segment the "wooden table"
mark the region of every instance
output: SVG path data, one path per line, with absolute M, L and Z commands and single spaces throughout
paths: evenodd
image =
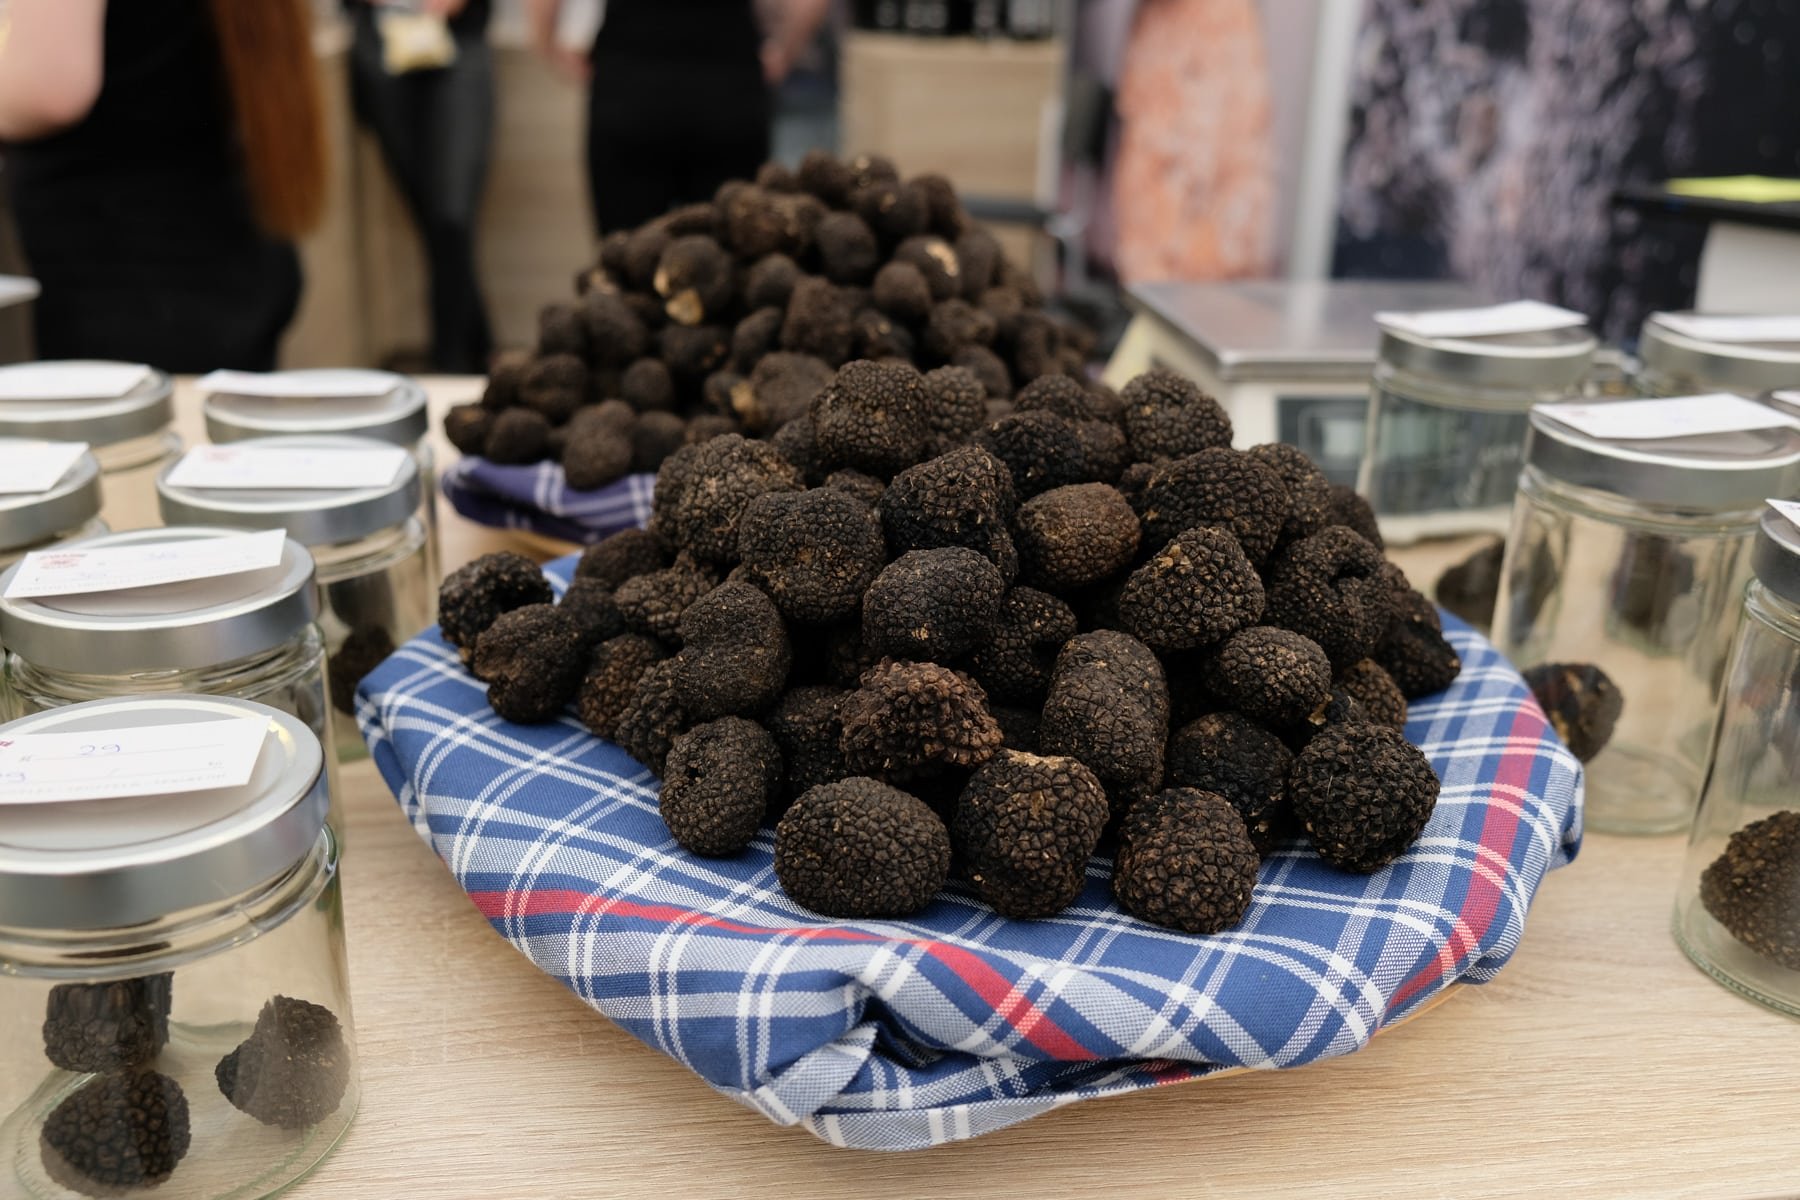
M 783 1129 L 713 1092 L 685 1069 L 626 1035 L 528 963 L 489 928 L 407 823 L 371 765 L 358 762 L 343 772 L 351 851 L 345 872 L 348 939 L 364 1085 L 361 1113 L 341 1148 L 291 1194 L 297 1197 L 532 1198 L 647 1196 L 911 1197 L 966 1194 L 1317 1197 L 1483 1196 L 1800 1196 L 1800 1025 L 1728 993 L 1691 966 L 1672 941 L 1667 924 L 1685 839 L 1589 836 L 1577 863 L 1545 881 L 1517 956 L 1493 984 L 1462 988 L 1440 1007 L 1380 1036 L 1362 1052 L 1294 1071 L 1253 1073 L 1075 1105 L 976 1140 L 901 1156 L 835 1149 L 796 1129 Z M 507 535 L 463 523 L 445 508 L 444 549 L 450 565 L 510 543 Z M 1426 584 L 1457 549 L 1438 545 L 1398 556 Z M 430 380 L 439 407 L 477 395 L 477 380 Z M 184 393 L 180 414 L 191 439 L 199 428 L 193 396 Z

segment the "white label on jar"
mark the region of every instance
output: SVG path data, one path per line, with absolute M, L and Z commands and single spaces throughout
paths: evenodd
M 200 446 L 188 451 L 167 476 L 168 485 L 176 488 L 278 490 L 347 490 L 385 487 L 393 482 L 409 457 L 407 451 L 397 447 L 375 446 L 364 449 L 267 447 L 243 443 L 221 446 Z
M 0 439 L 0 494 L 27 494 L 47 491 L 55 486 L 89 449 L 86 443 L 31 440 Z
M 289 399 L 336 398 L 367 398 L 385 395 L 395 387 L 396 377 L 378 372 L 352 371 L 326 371 L 297 374 L 285 372 L 259 373 L 225 370 L 216 370 L 199 378 L 195 383 L 203 394 Z
M 1766 502 L 1798 529 L 1800 529 L 1800 501 L 1770 498 Z
M 249 782 L 268 732 L 268 721 L 256 718 L 230 718 L 197 723 L 59 733 L 25 733 L 0 738 L 0 804 L 41 804 L 126 797 L 151 796 L 243 786 Z
M 24 401 L 117 399 L 126 395 L 152 378 L 151 368 L 141 364 L 104 363 L 35 363 L 10 366 L 0 370 L 0 400 Z
M 1664 313 L 1656 316 L 1658 322 L 1674 332 L 1700 340 L 1731 343 L 1768 342 L 1800 342 L 1800 315 L 1753 315 L 1731 316 L 1696 314 Z
M 275 529 L 253 533 L 91 549 L 71 548 L 34 551 L 23 558 L 4 595 L 16 599 L 122 591 L 270 569 L 281 563 L 286 531 Z
M 1377 312 L 1376 321 L 1381 326 L 1427 338 L 1463 338 L 1546 331 L 1584 326 L 1587 320 L 1583 314 L 1536 301 L 1520 301 L 1487 307 L 1419 312 Z
M 1684 397 L 1590 403 L 1558 403 L 1537 405 L 1535 410 L 1592 437 L 1608 440 L 1655 440 L 1796 426 L 1794 419 L 1775 409 L 1732 394 L 1719 393 Z

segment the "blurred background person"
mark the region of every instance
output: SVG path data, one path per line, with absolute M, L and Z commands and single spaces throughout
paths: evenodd
M 780 82 L 804 50 L 830 7 L 830 0 L 656 0 L 607 0 L 600 29 L 587 55 L 560 44 L 557 33 L 563 0 L 526 0 L 534 45 L 562 74 L 589 85 L 587 163 L 595 226 L 600 233 L 633 227 L 681 205 L 710 199 L 721 183 L 733 178 L 752 178 L 770 153 L 772 86 Z
M 427 264 L 431 338 L 430 369 L 446 372 L 484 372 L 493 343 L 476 264 L 475 240 L 478 212 L 488 170 L 494 118 L 494 59 L 486 38 L 492 0 L 344 0 L 355 27 L 350 63 L 353 105 L 359 120 L 370 128 L 420 234 Z
M 274 368 L 280 337 L 297 308 L 302 278 L 293 240 L 318 222 L 326 198 L 326 163 L 319 88 L 311 39 L 312 14 L 305 0 L 10 0 L 8 33 L 0 53 L 0 139 L 21 243 L 43 291 L 36 304 L 37 354 L 43 358 L 95 357 L 147 362 L 176 372 Z

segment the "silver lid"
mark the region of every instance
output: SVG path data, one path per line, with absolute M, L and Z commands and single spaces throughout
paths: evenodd
M 1751 395 L 1779 388 L 1800 387 L 1800 342 L 1729 342 L 1700 339 L 1679 332 L 1665 324 L 1660 313 L 1647 317 L 1640 334 L 1639 356 L 1646 369 L 1668 377 L 1669 382 L 1661 389 L 1677 393 L 1723 391 Z M 1666 315 L 1691 316 L 1691 312 Z
M 1753 551 L 1752 563 L 1756 576 L 1767 587 L 1791 603 L 1800 604 L 1800 528 L 1780 512 L 1770 509 L 1764 513 Z
M 172 420 L 172 381 L 166 373 L 152 369 L 149 378 L 122 397 L 95 399 L 0 399 L 0 436 L 85 442 L 99 447 L 159 434 Z M 72 370 L 100 364 L 86 359 L 19 365 L 36 369 L 65 367 Z M 12 369 L 0 365 L 0 374 Z
M 84 453 L 54 486 L 43 492 L 16 494 L 0 494 L 0 551 L 11 551 L 45 542 L 60 533 L 76 529 L 97 515 L 101 506 L 100 467 L 92 453 Z
M 254 438 L 307 434 L 357 435 L 409 448 L 427 435 L 429 424 L 426 392 L 414 379 L 391 372 L 362 369 L 316 369 L 281 372 L 282 379 L 301 384 L 316 381 L 317 386 L 341 390 L 346 387 L 367 386 L 367 395 L 284 398 L 216 393 L 205 398 L 203 409 L 209 440 L 219 444 Z
M 1525 459 L 1528 465 L 1567 483 L 1611 493 L 1641 503 L 1704 512 L 1731 512 L 1759 507 L 1766 496 L 1785 496 L 1800 490 L 1800 428 L 1784 427 L 1670 438 L 1609 441 L 1584 434 L 1550 416 L 1543 408 L 1532 410 Z
M 1754 398 L 1760 402 L 1766 404 L 1790 415 L 1800 417 L 1800 388 L 1769 391 Z
M 172 463 L 160 472 L 157 484 L 161 516 L 167 524 L 216 525 L 258 529 L 285 528 L 290 537 L 309 548 L 352 541 L 406 522 L 417 509 L 421 498 L 418 465 L 408 453 L 393 480 L 380 487 L 340 489 L 227 489 L 170 487 L 168 477 L 179 463 Z M 392 453 L 388 443 L 361 437 L 301 436 L 252 439 L 244 444 L 259 447 L 350 451 L 376 449 Z
M 264 652 L 292 638 L 317 617 L 318 609 L 313 560 L 305 548 L 288 538 L 280 564 L 265 570 L 110 593 L 17 599 L 3 596 L 17 565 L 0 577 L 0 642 L 36 667 L 54 671 L 111 676 L 133 673 L 204 668 Z M 105 534 L 75 543 L 85 548 L 146 545 L 241 535 L 240 529 L 179 527 Z
M 245 786 L 165 795 L 24 805 L 0 805 L 0 927 L 45 930 L 87 930 L 129 927 L 203 905 L 222 903 L 276 879 L 305 859 L 326 823 L 328 790 L 321 744 L 301 720 L 261 704 L 223 697 L 175 695 L 161 697 L 100 700 L 44 711 L 0 727 L 0 735 L 39 734 L 194 724 L 221 720 L 252 719 L 267 721 L 267 734 L 249 782 Z
M 1463 338 L 1427 337 L 1383 326 L 1378 349 L 1379 360 L 1394 367 L 1455 387 L 1520 391 L 1516 401 L 1501 406 L 1523 410 L 1546 393 L 1557 394 L 1575 391 L 1587 374 L 1598 342 L 1587 329 L 1579 327 Z M 1480 407 L 1496 406 L 1497 397 L 1474 398 Z

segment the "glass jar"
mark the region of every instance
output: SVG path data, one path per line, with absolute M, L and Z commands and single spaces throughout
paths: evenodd
M 327 791 L 320 745 L 300 721 L 264 706 L 217 697 L 173 696 L 91 702 L 25 718 L 0 729 L 0 736 L 110 730 L 248 719 L 266 722 L 267 732 L 250 781 L 240 788 L 0 807 L 0 1194 L 46 1198 L 157 1195 L 203 1198 L 268 1196 L 286 1187 L 317 1165 L 347 1131 L 360 1099 L 357 1052 L 347 975 L 336 841 L 326 823 Z
M 102 470 L 103 504 L 102 517 L 108 527 L 117 530 L 139 529 L 155 524 L 155 479 L 163 463 L 181 450 L 181 438 L 169 427 L 173 418 L 171 378 L 164 372 L 151 370 L 148 378 L 123 396 L 100 399 L 0 399 L 0 436 L 83 442 L 90 444 Z M 74 372 L 99 364 L 78 361 L 24 364 L 34 371 L 65 369 Z
M 1587 376 L 1597 341 L 1584 329 L 1574 328 L 1462 338 L 1428 337 L 1384 326 L 1371 387 L 1365 449 L 1357 488 L 1371 503 L 1385 541 L 1405 545 L 1423 538 L 1504 531 L 1508 523 L 1531 406 L 1579 392 Z
M 1669 326 L 1667 318 L 1695 317 L 1700 314 L 1688 313 L 1652 313 L 1646 320 L 1640 332 L 1638 386 L 1644 396 L 1670 396 L 1725 392 L 1751 397 L 1775 389 L 1800 387 L 1800 342 L 1784 341 L 1742 342 L 1697 337 Z
M 413 458 L 396 455 L 402 461 L 398 475 L 381 487 L 337 489 L 232 489 L 173 487 L 167 482 L 176 465 L 165 470 L 158 486 L 162 517 L 169 523 L 264 529 L 282 528 L 313 555 L 323 599 L 319 620 L 328 657 L 327 677 L 336 752 L 341 760 L 367 753 L 355 719 L 354 694 L 363 677 L 405 641 L 433 623 L 436 588 L 427 554 L 427 535 L 417 516 L 421 477 Z M 361 437 L 277 437 L 239 443 L 274 450 L 355 451 L 386 446 Z
M 1668 832 L 1689 822 L 1704 774 L 1724 666 L 1748 569 L 1748 552 L 1766 496 L 1791 494 L 1800 483 L 1800 429 L 1778 428 L 1684 437 L 1621 441 L 1591 437 L 1554 418 L 1554 407 L 1530 413 L 1530 435 L 1496 600 L 1493 642 L 1523 670 L 1554 663 L 1596 665 L 1623 699 L 1608 738 L 1596 696 L 1567 698 L 1575 711 L 1550 714 L 1566 723 L 1601 722 L 1569 741 L 1587 759 L 1585 821 L 1591 830 L 1619 833 Z
M 417 464 L 420 483 L 420 512 L 427 535 L 427 571 L 435 580 L 440 570 L 435 461 L 429 442 L 428 398 L 422 386 L 410 377 L 387 371 L 345 368 L 284 371 L 272 376 L 298 391 L 309 385 L 335 392 L 366 388 L 365 394 L 276 397 L 215 392 L 204 398 L 203 411 L 209 440 L 219 444 L 286 435 L 348 435 L 375 439 L 410 450 Z
M 1755 577 L 1745 593 L 1742 619 L 1731 656 L 1713 756 L 1692 833 L 1674 917 L 1675 938 L 1696 964 L 1729 988 L 1792 1015 L 1800 1016 L 1800 531 L 1783 515 L 1772 511 L 1764 515 L 1752 556 Z

